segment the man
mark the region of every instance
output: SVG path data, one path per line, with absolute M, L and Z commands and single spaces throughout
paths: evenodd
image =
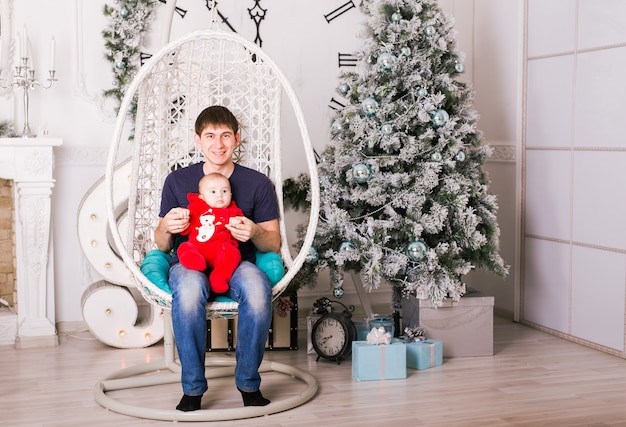
M 271 402 L 260 393 L 261 380 L 258 369 L 262 360 L 272 315 L 272 295 L 270 283 L 265 275 L 254 263 L 254 247 L 262 252 L 278 252 L 281 245 L 276 197 L 271 181 L 261 173 L 234 163 L 232 156 L 240 141 L 239 125 L 233 114 L 223 106 L 211 106 L 202 111 L 196 120 L 194 142 L 204 155 L 205 161 L 174 171 L 166 178 L 163 189 L 159 222 L 155 230 L 155 239 L 158 249 L 167 253 L 176 248 L 187 238 L 180 234 L 189 226 L 188 193 L 197 193 L 199 180 L 206 174 L 217 172 L 227 177 L 231 183 L 233 198 L 245 216 L 232 217 L 227 227 L 239 244 L 242 262 L 232 275 L 226 295 L 239 304 L 236 352 L 235 384 L 241 393 L 245 406 L 264 406 Z M 169 282 L 172 292 L 172 319 L 177 348 L 182 368 L 181 379 L 184 394 L 176 409 L 183 411 L 200 410 L 202 395 L 208 390 L 205 376 L 206 326 L 206 304 L 211 294 L 206 273 L 185 268 L 174 255 L 171 262 Z

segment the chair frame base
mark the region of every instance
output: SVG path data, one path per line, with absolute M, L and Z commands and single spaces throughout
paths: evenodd
M 317 379 L 307 372 L 286 364 L 270 361 L 263 361 L 258 372 L 268 372 L 272 371 L 282 373 L 304 382 L 307 388 L 292 397 L 272 402 L 265 406 L 252 406 L 237 408 L 213 409 L 203 409 L 196 411 L 184 412 L 173 409 L 158 409 L 126 404 L 109 396 L 107 392 L 157 385 L 171 384 L 180 382 L 180 368 L 178 364 L 172 365 L 165 362 L 156 362 L 139 365 L 117 371 L 100 380 L 95 384 L 94 391 L 95 401 L 105 408 L 121 414 L 147 419 L 171 421 L 220 421 L 258 417 L 288 410 L 301 405 L 313 398 L 317 392 L 318 386 Z M 234 360 L 226 358 L 208 358 L 206 364 L 207 368 L 206 375 L 207 379 L 234 376 Z M 141 376 L 155 371 L 158 374 Z
M 153 386 L 180 383 L 181 379 L 181 367 L 175 356 L 175 347 L 173 331 L 171 323 L 171 312 L 166 311 L 164 317 L 164 347 L 165 357 L 163 361 L 140 364 L 116 371 L 97 381 L 93 389 L 96 402 L 106 409 L 122 414 L 147 419 L 171 421 L 220 421 L 258 417 L 288 410 L 304 404 L 315 396 L 318 390 L 318 383 L 315 377 L 308 372 L 290 365 L 272 361 L 263 361 L 259 369 L 260 373 L 273 371 L 287 375 L 303 382 L 306 386 L 301 392 L 285 399 L 274 401 L 265 406 L 250 406 L 237 408 L 209 409 L 187 412 L 147 407 L 127 404 L 108 395 L 107 392 Z M 207 379 L 234 376 L 235 362 L 232 358 L 220 357 L 207 357 L 205 363 L 205 374 Z

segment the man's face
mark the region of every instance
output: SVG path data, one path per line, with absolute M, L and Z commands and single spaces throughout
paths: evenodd
M 225 125 L 208 125 L 203 130 L 201 135 L 194 134 L 194 140 L 196 144 L 201 150 L 204 155 L 207 162 L 219 167 L 233 163 L 232 155 L 239 142 L 240 138 L 240 133 L 234 134 L 231 128 Z

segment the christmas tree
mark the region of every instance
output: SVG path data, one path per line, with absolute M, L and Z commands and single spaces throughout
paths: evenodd
M 346 107 L 337 112 L 330 130 L 332 141 L 320 156 L 321 214 L 316 237 L 307 262 L 296 278 L 297 283 L 313 283 L 321 269 L 329 268 L 335 297 L 342 297 L 343 271 L 358 271 L 366 289 L 371 290 L 386 282 L 393 287 L 393 308 L 398 309 L 402 296 L 411 292 L 421 299 L 428 299 L 438 307 L 446 297 L 458 299 L 466 292 L 462 277 L 478 266 L 505 277 L 508 269 L 499 254 L 499 228 L 496 220 L 497 198 L 488 193 L 488 179 L 482 167 L 490 152 L 476 126 L 478 116 L 472 105 L 472 89 L 456 78 L 463 72 L 462 56 L 456 50 L 455 34 L 452 20 L 441 12 L 436 0 L 364 0 L 360 6 L 368 17 L 362 48 L 356 53 L 357 65 L 352 71 L 341 73 L 338 92 L 345 100 Z M 295 180 L 288 188 L 302 188 Z

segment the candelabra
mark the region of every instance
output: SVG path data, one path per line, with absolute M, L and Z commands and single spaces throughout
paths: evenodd
M 35 72 L 29 64 L 29 57 L 22 57 L 20 65 L 15 66 L 15 71 L 12 79 L 0 80 L 0 88 L 5 89 L 13 87 L 22 88 L 23 90 L 24 118 L 24 125 L 21 137 L 32 137 L 37 136 L 31 132 L 29 121 L 29 90 L 33 90 L 36 87 L 40 87 L 44 89 L 48 89 L 52 87 L 54 83 L 57 79 L 55 78 L 56 70 L 53 69 L 49 70 L 49 77 L 47 80 L 47 85 L 35 79 Z M 0 77 L 2 70 L 0 67 Z

